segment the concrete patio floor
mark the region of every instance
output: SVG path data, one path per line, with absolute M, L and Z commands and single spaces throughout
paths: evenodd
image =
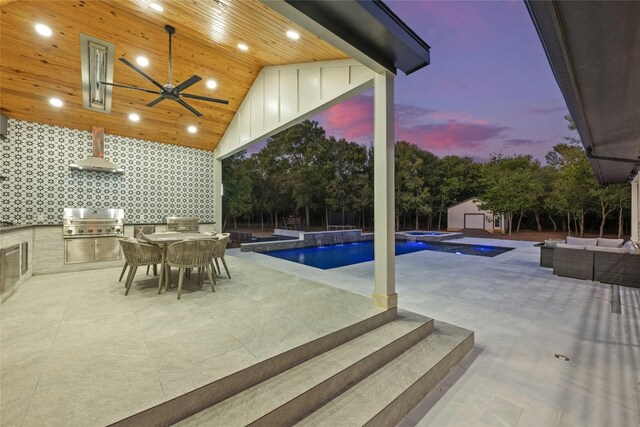
M 424 251 L 395 257 L 399 307 L 437 319 L 451 323 L 475 331 L 476 349 L 402 422 L 402 426 L 640 426 L 640 289 L 620 288 L 622 314 L 613 314 L 610 305 L 612 289 L 610 285 L 553 276 L 551 269 L 539 268 L 539 249 L 529 242 L 466 238 L 455 242 L 517 247 L 511 251 L 493 258 Z M 330 270 L 321 270 L 256 253 L 242 253 L 234 249 L 230 254 L 273 268 L 367 296 L 371 296 L 373 285 L 373 263 L 369 262 Z M 569 362 L 556 359 L 553 354 L 563 354 L 570 358 Z
M 0 307 L 1 356 L 0 425 L 104 425 L 270 356 L 274 352 L 296 345 L 297 339 L 310 339 L 377 311 L 368 304 L 373 287 L 373 262 L 358 264 L 331 270 L 320 270 L 260 254 L 227 250 L 233 280 L 221 278 L 215 294 L 208 289 L 188 292 L 177 302 L 174 291 L 157 296 L 155 279 L 145 280 L 141 273 L 129 296 L 124 298 L 123 284 L 117 281 L 119 268 L 33 277 Z M 491 258 L 425 251 L 396 257 L 397 285 L 401 308 L 437 319 L 470 329 L 476 332 L 476 349 L 428 396 L 402 421 L 401 426 L 640 426 L 640 289 L 621 288 L 622 314 L 611 314 L 611 287 L 600 283 L 561 278 L 538 266 L 539 250 L 527 242 L 467 238 L 455 241 L 517 247 L 513 251 Z M 300 300 L 322 304 L 313 312 L 300 306 Z M 554 358 L 556 352 L 570 357 L 568 363 Z
M 257 265 L 235 257 L 227 256 L 232 280 L 220 276 L 214 294 L 207 283 L 199 291 L 195 282 L 185 286 L 181 300 L 177 300 L 175 288 L 177 273 L 173 276 L 174 289 L 157 295 L 157 278 L 147 277 L 140 268 L 128 297 L 124 295 L 124 284 L 117 280 L 121 268 L 33 276 L 0 306 L 0 426 L 72 426 L 107 425 L 304 344 L 383 312 L 372 306 L 368 298 Z

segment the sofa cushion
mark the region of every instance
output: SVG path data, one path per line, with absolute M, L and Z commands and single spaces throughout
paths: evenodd
M 597 246 L 602 247 L 606 247 L 619 248 L 623 246 L 624 240 L 622 239 L 616 239 L 598 238 Z
M 628 252 L 628 249 L 623 247 L 618 248 L 618 247 L 596 246 L 590 245 L 586 245 L 586 249 L 591 251 L 600 252 L 619 253 L 624 254 Z
M 577 250 L 582 249 L 582 250 L 586 248 L 586 245 L 582 244 L 583 245 L 577 244 L 571 244 L 559 243 L 555 246 L 558 248 L 575 249 Z
M 568 236 L 566 239 L 566 244 L 571 245 L 591 245 L 595 246 L 598 242 L 598 238 L 580 238 Z

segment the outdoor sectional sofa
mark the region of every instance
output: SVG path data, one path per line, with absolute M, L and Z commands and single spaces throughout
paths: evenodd
M 559 276 L 598 281 L 602 283 L 621 285 L 640 288 L 640 252 L 630 243 L 623 245 L 623 239 L 608 239 L 596 238 L 590 239 L 567 237 L 566 243 L 557 245 L 553 252 L 553 273 Z

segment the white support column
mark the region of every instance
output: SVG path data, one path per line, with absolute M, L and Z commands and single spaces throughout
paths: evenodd
M 222 226 L 222 184 L 222 162 L 216 158 L 218 153 L 217 154 L 217 149 L 214 156 L 214 193 L 213 197 L 214 207 L 214 214 L 215 228 L 216 232 L 220 233 L 223 231 Z
M 395 290 L 395 243 L 394 214 L 395 206 L 394 181 L 394 75 L 388 72 L 383 74 L 376 74 L 374 78 L 374 231 L 375 241 L 374 245 L 375 263 L 375 291 L 373 295 L 373 304 L 380 307 L 389 309 L 397 306 L 397 294 Z
M 631 186 L 631 240 L 638 241 L 640 238 L 640 174 L 632 181 Z

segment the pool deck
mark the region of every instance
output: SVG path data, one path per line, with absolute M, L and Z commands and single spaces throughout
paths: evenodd
M 515 250 L 490 258 L 423 251 L 396 257 L 396 284 L 401 308 L 474 330 L 476 334 L 476 349 L 439 387 L 438 391 L 430 394 L 400 425 L 441 426 L 640 426 L 640 289 L 620 287 L 622 314 L 613 314 L 611 308 L 612 287 L 601 283 L 553 276 L 551 269 L 539 267 L 539 249 L 530 242 L 465 237 L 454 241 L 460 243 L 515 247 Z M 368 296 L 373 290 L 373 261 L 329 270 L 322 270 L 256 253 L 244 253 L 234 250 L 234 255 L 291 274 Z M 556 352 L 568 356 L 569 362 L 555 359 Z

